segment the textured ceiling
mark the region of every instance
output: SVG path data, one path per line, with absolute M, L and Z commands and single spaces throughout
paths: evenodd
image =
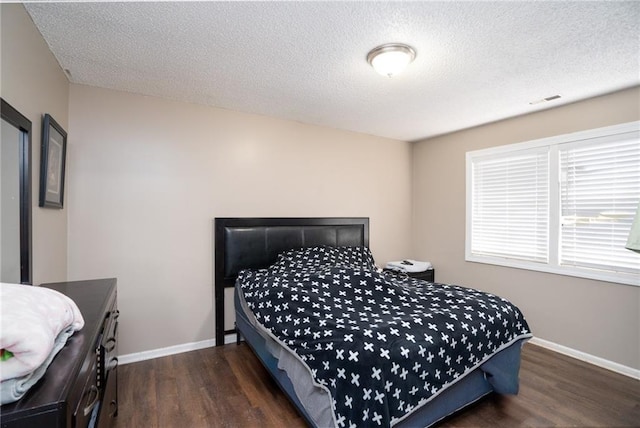
M 412 141 L 550 107 L 640 84 L 640 2 L 528 2 L 251 2 L 25 3 L 26 8 L 71 82 L 191 102 L 398 139 Z M 417 50 L 417 60 L 402 74 L 391 79 L 376 74 L 366 62 L 366 54 L 377 45 L 391 42 L 405 42 Z M 529 102 L 559 94 L 561 99 L 533 105 Z

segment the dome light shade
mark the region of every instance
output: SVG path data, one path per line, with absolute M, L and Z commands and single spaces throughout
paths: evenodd
M 391 77 L 400 73 L 415 59 L 416 53 L 414 49 L 407 45 L 394 43 L 379 46 L 370 51 L 367 56 L 367 60 L 378 74 Z

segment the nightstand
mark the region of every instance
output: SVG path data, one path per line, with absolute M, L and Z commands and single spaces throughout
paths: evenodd
M 407 273 L 410 277 L 423 280 L 430 282 L 434 282 L 434 269 L 429 269 L 423 272 Z
M 407 272 L 406 274 L 410 277 L 417 279 L 424 280 L 430 282 L 434 282 L 434 276 L 435 270 L 433 269 L 428 269 L 428 270 L 421 272 Z M 399 272 L 388 269 L 384 269 L 385 272 L 395 272 L 400 274 Z

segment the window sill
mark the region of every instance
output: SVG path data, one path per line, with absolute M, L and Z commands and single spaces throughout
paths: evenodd
M 523 261 L 503 258 L 472 255 L 467 254 L 465 260 L 469 262 L 480 263 L 542 272 L 566 276 L 597 280 L 632 286 L 640 287 L 640 275 L 636 274 L 604 271 L 593 269 L 565 267 L 566 266 L 553 266 L 541 263 Z

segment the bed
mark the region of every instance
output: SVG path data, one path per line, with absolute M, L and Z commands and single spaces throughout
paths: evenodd
M 531 335 L 525 320 L 517 308 L 500 297 L 453 285 L 428 283 L 401 275 L 377 271 L 369 251 L 369 218 L 215 218 L 215 260 L 216 344 L 223 344 L 225 335 L 234 332 L 243 338 L 311 427 L 390 426 L 405 427 L 428 426 L 490 393 L 517 394 L 521 346 Z M 227 288 L 233 288 L 236 322 L 236 329 L 224 329 L 224 295 Z

